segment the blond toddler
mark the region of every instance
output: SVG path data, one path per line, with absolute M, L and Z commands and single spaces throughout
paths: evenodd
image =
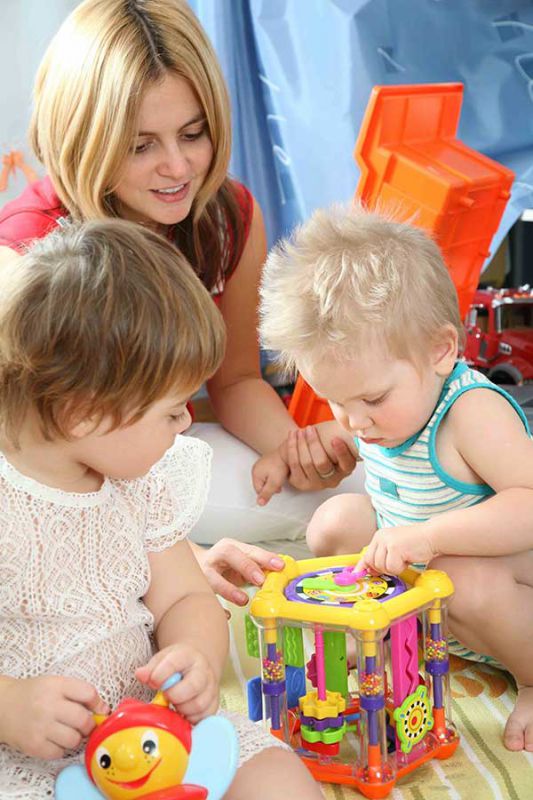
M 368 547 L 358 567 L 398 575 L 408 564 L 427 565 L 448 571 L 456 588 L 450 608 L 450 627 L 462 655 L 498 662 L 512 672 L 518 684 L 518 700 L 504 730 L 504 743 L 510 750 L 533 749 L 533 447 L 524 415 L 510 396 L 457 358 L 464 336 L 454 287 L 436 245 L 418 228 L 356 207 L 318 212 L 269 256 L 262 283 L 261 333 L 264 344 L 280 351 L 285 368 L 298 370 L 319 396 L 328 399 L 332 412 L 365 462 L 367 495 L 340 494 L 324 503 L 315 513 L 307 530 L 307 540 L 315 555 L 349 553 Z

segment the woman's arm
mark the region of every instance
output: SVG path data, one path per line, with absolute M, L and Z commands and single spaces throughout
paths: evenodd
M 257 336 L 258 290 L 262 267 L 266 257 L 266 240 L 262 214 L 258 204 L 254 202 L 254 209 L 249 236 L 239 262 L 226 286 L 220 302 L 220 308 L 227 327 L 227 346 L 225 358 L 220 368 L 207 385 L 213 407 L 219 421 L 228 431 L 261 454 L 272 451 L 285 440 L 290 430 L 297 427 L 276 392 L 261 376 L 258 340 Z
M 266 241 L 263 220 L 259 206 L 255 203 L 250 233 L 241 258 L 221 298 L 220 308 L 226 324 L 228 337 L 226 354 L 223 364 L 208 384 L 210 398 L 218 420 L 227 430 L 266 458 L 266 462 L 259 464 L 253 478 L 260 504 L 267 502 L 275 491 L 279 491 L 287 476 L 291 485 L 300 490 L 317 490 L 335 486 L 355 468 L 355 459 L 348 446 L 337 438 L 336 446 L 331 447 L 332 435 L 328 439 L 329 453 L 321 438 L 298 437 L 290 451 L 291 459 L 287 447 L 289 434 L 299 430 L 276 391 L 261 376 L 257 333 L 258 313 L 258 291 L 263 263 L 266 257 Z M 320 473 L 329 477 L 325 480 L 320 477 Z

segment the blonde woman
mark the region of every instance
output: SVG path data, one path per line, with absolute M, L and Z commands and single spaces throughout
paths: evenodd
M 234 602 L 245 604 L 247 596 L 234 585 L 241 579 L 262 583 L 262 569 L 278 565 L 270 553 L 251 544 L 256 541 L 301 535 L 315 507 L 328 496 L 323 490 L 337 486 L 355 467 L 355 456 L 334 422 L 299 432 L 274 390 L 261 378 L 256 329 L 257 289 L 266 250 L 262 213 L 247 188 L 227 177 L 230 148 L 230 113 L 226 87 L 212 47 L 193 13 L 183 0 L 84 0 L 66 20 L 49 46 L 36 78 L 34 110 L 30 133 L 33 149 L 47 171 L 47 178 L 34 184 L 0 213 L 0 261 L 23 252 L 30 241 L 44 236 L 66 219 L 85 220 L 117 217 L 141 223 L 162 233 L 185 255 L 220 308 L 227 328 L 227 353 L 221 366 L 206 386 L 220 425 L 194 425 L 191 433 L 210 442 L 215 452 L 212 487 L 206 511 L 195 530 L 195 540 L 215 547 L 197 553 L 213 588 Z M 227 540 L 228 534 L 242 541 Z

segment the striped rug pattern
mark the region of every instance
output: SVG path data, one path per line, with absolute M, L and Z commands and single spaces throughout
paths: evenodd
M 533 753 L 511 753 L 504 748 L 502 741 L 503 726 L 513 706 L 516 693 L 511 677 L 487 665 L 470 662 L 451 656 L 452 709 L 454 722 L 461 736 L 461 743 L 455 755 L 448 761 L 435 760 L 402 779 L 390 795 L 391 800 L 533 800 Z M 230 658 L 225 672 L 222 689 L 222 708 L 246 713 L 246 681 L 259 673 L 259 662 L 246 654 L 244 627 L 244 611 L 232 606 Z M 325 784 L 324 791 L 327 800 L 343 800 L 360 796 L 353 789 Z

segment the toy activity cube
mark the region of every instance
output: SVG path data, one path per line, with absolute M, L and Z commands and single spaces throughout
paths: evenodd
M 270 721 L 271 731 L 295 749 L 318 780 L 351 785 L 368 798 L 387 797 L 400 777 L 432 758 L 446 759 L 455 751 L 459 740 L 450 716 L 449 672 L 445 606 L 454 591 L 447 574 L 434 570 L 406 569 L 400 577 L 353 572 L 359 555 L 309 559 L 298 561 L 286 556 L 284 570 L 270 573 L 251 603 L 251 616 L 259 632 L 259 654 L 262 666 L 261 679 L 254 687 L 261 693 L 261 717 Z M 419 669 L 419 628 L 423 635 L 423 675 Z M 354 650 L 356 664 L 349 666 L 349 651 Z

